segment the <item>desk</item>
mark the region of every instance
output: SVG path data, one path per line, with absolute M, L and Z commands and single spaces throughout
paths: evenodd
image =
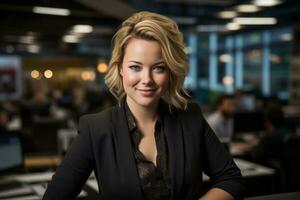
M 24 184 L 25 191 L 27 195 L 28 199 L 40 199 L 45 191 L 46 182 L 50 181 L 54 173 L 55 172 L 51 171 L 50 172 L 22 174 L 23 175 L 10 175 L 2 178 L 7 181 L 17 181 Z M 273 175 L 276 172 L 272 169 L 238 158 L 235 158 L 234 160 L 241 170 L 243 176 L 246 178 L 269 176 Z M 84 187 L 80 197 L 78 198 L 89 199 L 97 199 L 98 193 L 98 185 L 96 180 L 94 174 L 92 174 L 87 182 Z M 209 177 L 203 175 L 204 182 L 208 183 Z M 28 191 L 31 192 L 28 197 Z M 0 200 L 1 198 L 1 191 L 0 193 Z M 23 197 L 22 200 L 26 200 Z
M 259 139 L 258 133 L 253 133 L 249 132 L 251 133 L 240 133 L 239 135 L 235 136 L 235 139 L 229 143 L 229 151 L 232 156 L 244 156 L 245 154 L 246 153 L 259 143 L 260 137 Z
M 241 171 L 242 176 L 245 178 L 249 178 L 267 176 L 271 176 L 275 174 L 275 170 L 271 168 L 260 165 L 255 163 L 238 158 L 234 158 L 234 161 L 240 169 Z M 209 179 L 209 177 L 208 176 L 204 174 L 203 179 L 204 181 L 208 181 Z
M 26 156 L 24 160 L 24 164 L 25 168 L 41 168 L 56 167 L 58 166 L 61 160 L 62 159 L 58 156 Z
M 261 196 L 255 197 L 246 198 L 243 200 L 299 200 L 300 198 L 300 192 L 294 192 L 290 193 L 285 193 L 270 195 Z
M 234 158 L 234 160 L 237 165 L 240 169 L 243 176 L 244 177 L 246 178 L 260 176 L 258 177 L 265 176 L 275 175 L 275 170 L 255 163 L 238 158 Z M 6 178 L 17 180 L 21 182 L 27 182 L 25 183 L 31 182 L 35 182 L 50 181 L 52 176 L 55 172 L 45 172 L 41 173 L 33 173 L 21 175 L 11 175 Z M 208 176 L 204 174 L 203 179 L 203 180 L 208 182 L 209 178 Z M 58 162 L 56 159 L 53 161 Z
M 45 193 L 47 184 L 51 179 L 54 173 L 55 172 L 45 172 L 41 173 L 31 173 L 20 175 L 12 175 L 4 177 L 0 180 L 0 182 L 16 181 L 17 183 L 21 183 L 21 186 L 20 186 L 2 191 L 0 191 L 0 200 L 11 200 L 9 199 L 16 200 L 40 200 Z M 96 180 L 93 174 L 92 174 L 76 199 L 86 199 L 84 200 L 100 199 L 98 192 L 98 185 Z
M 275 170 L 271 168 L 260 165 L 255 163 L 238 158 L 234 158 L 234 160 L 237 165 L 240 169 L 243 176 L 243 177 L 247 177 L 264 176 L 268 176 L 273 175 L 275 174 Z
M 251 162 L 238 158 L 234 158 L 234 160 L 237 165 L 240 169 L 241 173 L 244 178 L 247 190 L 246 192 L 246 196 L 254 196 L 267 194 L 271 194 L 273 191 L 275 170 L 255 163 Z M 207 175 L 203 174 L 203 190 L 200 192 L 203 194 L 208 191 L 209 188 L 211 187 L 209 182 L 209 178 Z

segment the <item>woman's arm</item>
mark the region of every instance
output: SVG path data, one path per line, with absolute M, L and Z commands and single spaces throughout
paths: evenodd
M 210 181 L 213 188 L 206 194 L 201 198 L 206 199 L 216 199 L 223 200 L 242 199 L 244 194 L 245 187 L 244 186 L 244 181 L 242 177 L 239 169 L 234 162 L 228 151 L 224 146 L 219 140 L 202 115 L 200 110 L 200 118 L 202 126 L 201 130 L 202 132 L 202 144 L 204 152 L 203 155 L 203 169 L 204 173 L 210 177 Z
M 217 188 L 213 188 L 209 190 L 206 194 L 202 196 L 199 200 L 234 200 L 233 196 L 227 192 L 221 189 Z

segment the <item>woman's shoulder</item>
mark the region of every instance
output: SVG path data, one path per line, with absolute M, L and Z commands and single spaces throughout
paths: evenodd
M 86 114 L 81 116 L 80 118 L 80 122 L 87 122 L 89 124 L 96 124 L 94 125 L 100 124 L 102 125 L 109 124 L 109 123 L 111 120 L 112 113 L 114 109 L 116 109 L 117 106 L 115 106 L 113 107 L 107 108 L 99 112 L 95 113 Z
M 197 102 L 189 102 L 186 108 L 187 109 L 181 110 L 180 109 L 177 115 L 180 120 L 185 128 L 187 130 L 194 129 L 194 131 L 197 130 L 202 129 L 205 124 L 205 122 L 200 106 Z
M 188 103 L 185 109 L 176 109 L 171 112 L 171 115 L 173 115 L 177 116 L 185 121 L 196 121 L 202 118 L 202 112 L 200 107 L 198 103 L 193 101 L 192 101 Z
M 196 113 L 197 115 L 201 114 L 201 109 L 198 103 L 194 101 L 190 101 L 189 103 L 188 101 L 187 107 L 184 109 L 177 111 L 181 114 L 186 115 L 190 115 L 194 116 Z
M 197 102 L 193 101 L 190 101 L 189 103 L 188 101 L 187 110 L 197 112 L 201 112 L 200 106 Z

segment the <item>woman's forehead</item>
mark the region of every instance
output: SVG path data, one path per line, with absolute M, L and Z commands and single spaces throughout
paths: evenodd
M 152 61 L 159 62 L 163 61 L 161 46 L 157 41 L 151 41 L 139 39 L 134 39 L 129 42 L 125 50 L 124 55 L 124 60 L 129 61 L 133 60 L 139 62 L 148 61 L 146 60 Z

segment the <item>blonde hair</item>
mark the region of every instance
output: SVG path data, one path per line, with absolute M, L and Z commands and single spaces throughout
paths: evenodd
M 111 59 L 109 63 L 108 71 L 105 77 L 105 82 L 110 91 L 118 100 L 120 102 L 125 95 L 122 83 L 122 78 L 120 74 L 120 70 L 128 41 L 132 38 L 139 38 L 152 41 L 156 41 L 160 43 L 162 50 L 162 55 L 165 62 L 169 69 L 169 83 L 165 93 L 162 97 L 169 105 L 170 109 L 173 106 L 180 109 L 185 109 L 187 106 L 187 101 L 186 96 L 188 96 L 187 91 L 183 88 L 184 79 L 188 69 L 187 59 L 187 55 L 185 51 L 186 48 L 183 42 L 183 38 L 182 34 L 179 30 L 177 25 L 174 21 L 167 17 L 154 13 L 143 11 L 144 12 L 139 12 L 133 15 L 123 22 L 113 38 L 113 47 Z

